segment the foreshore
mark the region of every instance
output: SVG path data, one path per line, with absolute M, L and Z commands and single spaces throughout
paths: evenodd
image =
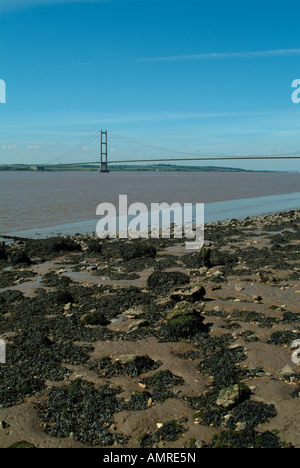
M 205 245 L 201 252 L 188 252 L 182 239 L 102 240 L 84 234 L 46 239 L 7 238 L 0 248 L 0 338 L 5 343 L 6 363 L 0 364 L 0 447 L 73 448 L 253 448 L 300 448 L 300 376 L 296 350 L 291 346 L 300 339 L 300 209 L 264 216 L 206 224 Z

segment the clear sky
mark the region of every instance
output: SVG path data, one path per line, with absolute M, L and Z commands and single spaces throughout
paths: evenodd
M 299 1 L 288 1 L 160 0 L 0 0 L 0 37 L 1 43 L 0 78 L 6 82 L 7 104 L 0 104 L 0 163 L 44 163 L 54 160 L 102 129 L 108 129 L 110 157 L 116 159 L 152 157 L 172 157 L 172 154 L 134 144 L 121 137 L 158 147 L 211 156 L 278 154 L 300 152 L 300 105 L 292 102 L 292 82 L 300 77 L 300 38 Z M 300 160 L 277 162 L 226 162 L 218 165 L 258 169 L 300 170 Z M 63 162 L 89 161 L 98 159 L 99 141 L 93 141 Z

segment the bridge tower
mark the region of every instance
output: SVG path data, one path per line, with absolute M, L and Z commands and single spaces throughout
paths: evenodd
M 109 173 L 108 166 L 108 134 L 107 130 L 103 131 L 101 129 L 101 134 L 100 139 L 101 137 L 100 144 L 100 173 Z

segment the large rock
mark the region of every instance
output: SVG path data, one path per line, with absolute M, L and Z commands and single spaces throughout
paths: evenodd
M 23 250 L 16 250 L 15 252 L 14 250 L 10 256 L 10 262 L 14 265 L 24 265 L 28 266 L 32 264 L 32 262 L 31 260 L 26 254 Z
M 187 301 L 183 301 L 176 304 L 176 305 L 172 310 L 167 313 L 167 320 L 171 320 L 175 318 L 180 316 L 184 316 L 195 315 L 195 310 L 193 306 L 188 302 Z
M 119 246 L 119 252 L 124 261 L 129 261 L 138 258 L 146 257 L 155 258 L 158 251 L 153 246 L 146 242 L 140 241 L 134 242 L 127 242 Z
M 199 253 L 198 256 L 197 260 L 198 262 L 198 268 L 203 267 L 211 268 L 211 263 L 210 259 L 211 255 L 211 249 L 210 249 L 203 247 Z
M 72 239 L 67 237 L 52 237 L 54 238 L 40 239 L 31 239 L 26 241 L 25 248 L 25 253 L 32 258 L 36 257 L 43 258 L 52 258 L 58 255 L 68 252 L 81 252 L 81 246 Z
M 216 404 L 224 408 L 229 408 L 237 403 L 243 398 L 250 394 L 251 390 L 245 385 L 240 383 L 235 385 L 234 385 L 225 389 L 221 390 L 217 399 Z
M 184 301 L 177 304 L 174 309 L 167 313 L 167 324 L 165 328 L 165 333 L 168 338 L 173 339 L 184 338 L 188 338 L 193 337 L 196 333 L 201 332 L 207 331 L 207 327 L 203 323 L 204 319 L 192 306 L 189 302 Z
M 172 292 L 170 297 L 174 300 L 179 301 L 197 302 L 203 300 L 205 295 L 206 295 L 206 291 L 204 287 L 200 285 L 194 285 L 196 286 L 186 288 L 176 289 Z
M 90 239 L 87 243 L 87 249 L 88 253 L 93 254 L 102 254 L 102 245 L 99 241 L 99 240 L 94 239 Z
M 82 315 L 80 319 L 80 321 L 85 325 L 104 326 L 108 324 L 109 324 L 109 322 L 105 317 L 102 312 L 97 311 Z
M 189 276 L 181 272 L 176 271 L 170 272 L 166 272 L 154 271 L 149 277 L 147 282 L 147 286 L 151 289 L 162 288 L 171 288 L 187 284 L 190 282 Z
M 199 253 L 197 259 L 197 268 L 205 267 L 210 268 L 217 266 L 225 266 L 223 265 L 233 264 L 237 262 L 237 257 L 230 253 L 223 251 L 218 250 L 220 249 L 215 248 L 211 249 L 203 247 Z
M 4 243 L 1 243 L 0 246 L 0 260 L 5 260 L 3 261 L 7 260 L 8 257 L 6 252 L 6 248 Z

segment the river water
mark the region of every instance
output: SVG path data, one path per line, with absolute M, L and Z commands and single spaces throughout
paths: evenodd
M 205 203 L 206 222 L 257 215 L 286 210 L 300 208 L 300 174 L 262 173 L 225 173 L 220 172 L 208 173 L 112 172 L 108 174 L 101 174 L 97 172 L 0 172 L 0 234 L 27 235 L 31 237 L 52 235 L 57 233 L 70 234 L 95 231 L 97 222 L 96 210 L 99 203 L 112 203 L 118 208 L 119 195 L 128 195 L 128 204 L 136 202 L 145 203 L 149 208 L 151 203 Z

